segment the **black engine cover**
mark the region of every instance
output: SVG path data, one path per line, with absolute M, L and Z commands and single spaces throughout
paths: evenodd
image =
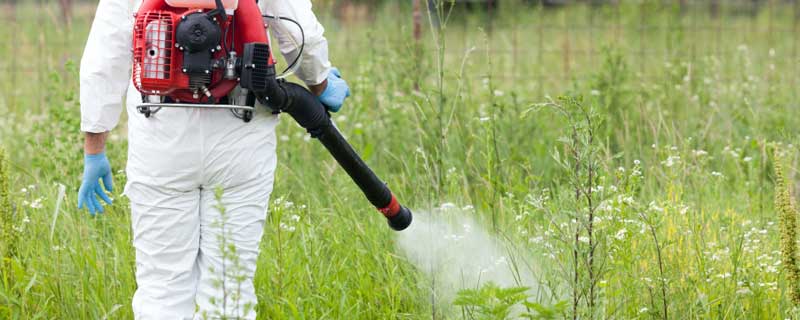
M 184 60 L 182 68 L 183 72 L 188 73 L 210 73 L 213 66 L 212 60 L 213 54 L 220 45 L 222 38 L 222 31 L 220 26 L 208 15 L 204 13 L 193 13 L 183 17 L 176 30 L 176 38 L 179 49 L 183 51 L 184 55 Z

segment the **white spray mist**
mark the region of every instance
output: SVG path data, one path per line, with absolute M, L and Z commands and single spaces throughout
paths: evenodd
M 492 235 L 471 217 L 474 213 L 470 207 L 459 209 L 455 205 L 447 203 L 440 208 L 428 211 L 415 211 L 414 221 L 407 230 L 398 233 L 398 243 L 403 254 L 419 269 L 429 274 L 434 280 L 435 288 L 441 302 L 450 302 L 459 290 L 480 288 L 485 283 L 492 282 L 502 287 L 524 286 L 531 288 L 531 292 L 536 292 L 538 287 L 530 265 L 518 265 L 514 268 L 513 257 L 522 260 L 518 252 L 512 257 L 505 243 Z M 527 264 L 532 261 L 525 256 Z

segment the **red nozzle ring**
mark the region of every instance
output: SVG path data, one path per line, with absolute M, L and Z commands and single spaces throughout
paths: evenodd
M 395 196 L 392 194 L 391 200 L 390 202 L 386 207 L 382 208 L 378 208 L 378 209 L 386 218 L 390 218 L 396 216 L 400 211 L 401 206 L 400 205 Z

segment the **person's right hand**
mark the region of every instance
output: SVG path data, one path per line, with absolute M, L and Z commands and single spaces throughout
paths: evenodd
M 103 188 L 109 192 L 113 191 L 112 173 L 109 162 L 104 152 L 92 155 L 86 154 L 84 160 L 84 166 L 83 180 L 78 195 L 78 208 L 81 209 L 85 206 L 93 217 L 98 212 L 103 213 L 104 209 L 97 197 L 101 198 L 109 205 L 112 201 L 104 191 Z M 101 178 L 103 181 L 103 186 L 98 182 Z

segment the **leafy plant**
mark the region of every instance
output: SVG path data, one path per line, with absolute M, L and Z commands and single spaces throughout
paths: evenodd
M 452 304 L 463 307 L 470 319 L 497 320 L 508 319 L 512 314 L 514 307 L 525 301 L 527 297 L 526 292 L 529 288 L 525 287 L 518 287 L 502 288 L 494 283 L 490 282 L 477 289 L 469 289 L 459 291 L 456 298 Z

